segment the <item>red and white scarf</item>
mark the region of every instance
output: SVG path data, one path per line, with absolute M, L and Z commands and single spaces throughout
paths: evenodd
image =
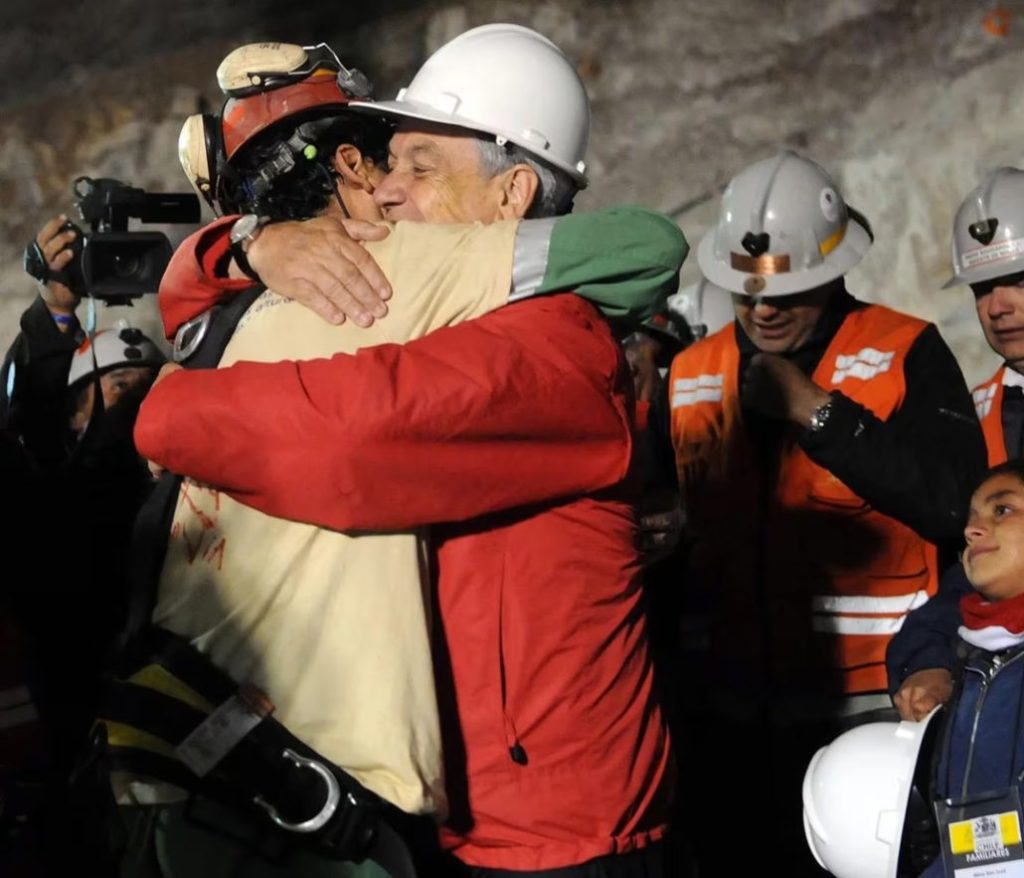
M 1024 644 L 1024 594 L 1000 601 L 988 602 L 978 592 L 973 592 L 960 599 L 960 612 L 963 623 L 958 630 L 960 637 L 970 644 L 991 652 L 997 652 Z

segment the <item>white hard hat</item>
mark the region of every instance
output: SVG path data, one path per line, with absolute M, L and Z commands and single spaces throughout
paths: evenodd
M 139 330 L 132 327 L 122 320 L 113 328 L 97 332 L 91 339 L 87 339 L 74 351 L 66 383 L 71 386 L 95 372 L 102 373 L 117 367 L 138 366 L 161 366 L 166 359 L 154 343 Z
M 693 338 L 699 339 L 712 334 L 733 321 L 735 314 L 732 303 L 732 294 L 702 277 L 698 282 L 682 289 L 667 300 L 668 309 L 682 316 L 690 328 Z
M 780 296 L 810 290 L 842 276 L 860 261 L 871 245 L 871 232 L 860 215 L 852 215 L 832 178 L 815 162 L 788 151 L 750 165 L 731 180 L 723 195 L 718 225 L 704 236 L 698 248 L 698 262 L 703 275 L 727 291 L 749 295 Z
M 491 24 L 469 30 L 444 45 L 428 58 L 408 86 L 400 90 L 394 101 L 349 105 L 389 116 L 416 119 L 473 130 L 494 136 L 499 145 L 509 141 L 571 176 L 581 189 L 587 185 L 585 157 L 590 131 L 590 102 L 578 73 L 558 47 L 544 36 L 526 27 L 509 24 Z
M 1024 271 L 1024 171 L 1004 166 L 990 173 L 981 184 L 969 193 L 959 207 L 954 222 L 952 241 L 952 258 L 954 273 L 944 286 L 980 283 Z
M 900 857 L 904 825 L 913 782 L 926 732 L 939 707 L 920 722 L 883 722 L 866 724 L 847 731 L 817 752 L 810 762 L 803 781 L 803 817 L 807 841 L 818 863 L 838 878 L 895 878 Z

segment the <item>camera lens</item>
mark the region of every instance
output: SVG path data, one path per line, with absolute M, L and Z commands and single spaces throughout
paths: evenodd
M 112 274 L 119 278 L 134 278 L 143 275 L 144 268 L 142 263 L 143 261 L 140 256 L 132 254 L 115 254 L 112 261 Z
M 154 232 L 114 232 L 110 233 L 96 233 L 89 237 L 83 256 L 83 272 L 87 286 L 92 295 L 110 300 L 134 297 L 147 292 L 155 292 L 171 255 L 171 247 L 165 236 Z

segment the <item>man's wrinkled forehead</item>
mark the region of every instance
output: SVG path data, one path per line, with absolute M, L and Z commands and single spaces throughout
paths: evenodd
M 479 152 L 476 148 L 477 134 L 464 128 L 412 119 L 402 121 L 397 127 L 390 142 L 389 151 L 393 157 L 408 158 L 419 156 L 454 162 L 478 160 Z

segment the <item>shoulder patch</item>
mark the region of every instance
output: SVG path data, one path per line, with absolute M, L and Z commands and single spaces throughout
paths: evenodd
M 994 382 L 980 387 L 972 392 L 972 397 L 979 421 L 987 417 L 991 410 L 994 398 L 998 389 L 998 382 Z
M 835 369 L 831 380 L 834 385 L 840 384 L 848 377 L 869 380 L 879 374 L 888 371 L 895 356 L 895 351 L 881 351 L 867 346 L 855 354 L 841 354 L 836 356 Z

